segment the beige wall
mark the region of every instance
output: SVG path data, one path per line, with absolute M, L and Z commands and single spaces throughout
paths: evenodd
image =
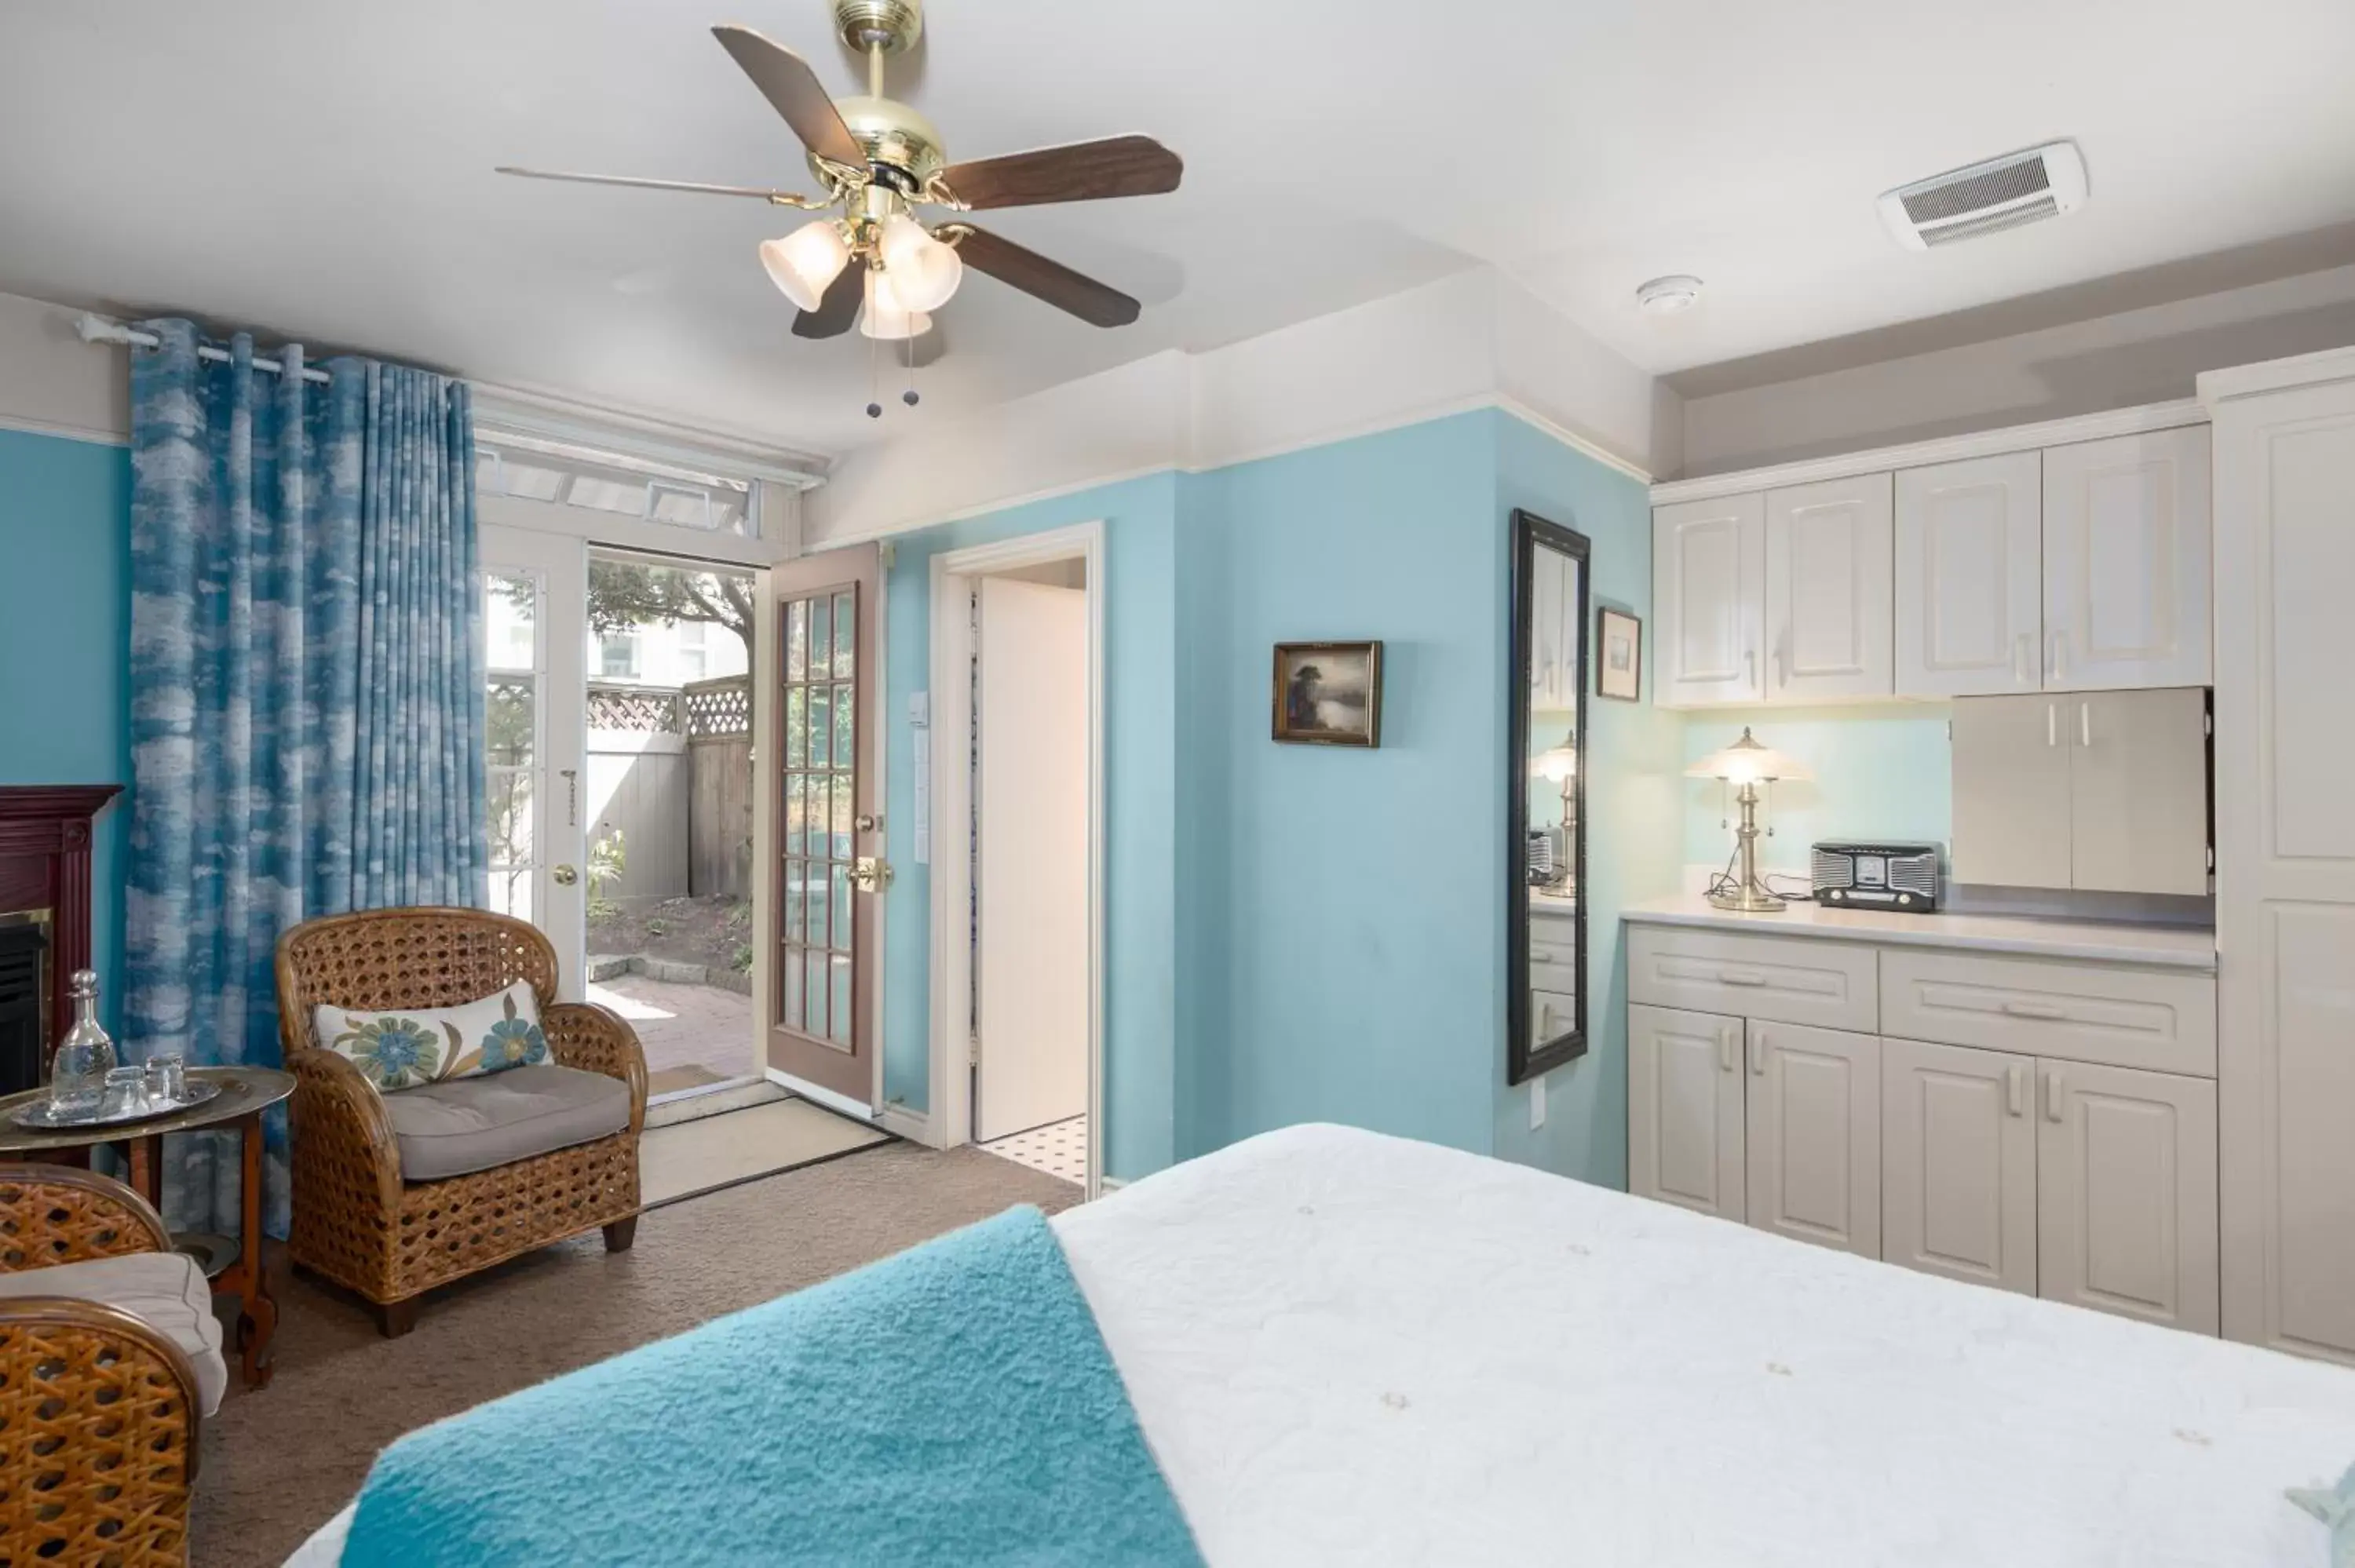
M 2348 266 L 1984 342 L 1688 400 L 1683 409 L 1683 477 L 1725 472 L 1781 461 L 2187 397 L 2200 372 L 2355 344 L 2355 266 Z

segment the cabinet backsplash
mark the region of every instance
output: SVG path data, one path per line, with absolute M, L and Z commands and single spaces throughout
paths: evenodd
M 1815 776 L 1810 781 L 1775 784 L 1765 821 L 1774 836 L 1761 840 L 1761 864 L 1773 872 L 1805 876 L 1812 842 L 1834 838 L 1951 841 L 1950 705 L 1943 703 L 1910 703 L 1872 707 L 1750 708 L 1687 713 L 1683 754 L 1689 764 L 1728 745 L 1749 725 L 1763 742 L 1806 765 Z M 1716 781 L 1683 779 L 1686 862 L 1721 869 L 1732 847 Z

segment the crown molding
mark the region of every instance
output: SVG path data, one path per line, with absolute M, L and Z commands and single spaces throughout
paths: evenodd
M 1746 470 L 1654 484 L 1650 497 L 1655 505 L 1711 499 L 1943 463 L 2180 428 L 2210 422 L 2208 409 L 2199 399 L 2183 399 Z
M 2355 347 L 2347 347 L 2203 373 L 2196 378 L 2200 403 L 2209 407 L 2231 399 L 2296 387 L 2355 379 Z

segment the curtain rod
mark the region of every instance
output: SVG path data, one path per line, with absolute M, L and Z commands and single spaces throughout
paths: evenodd
M 77 319 L 76 331 L 86 343 L 105 343 L 149 348 L 160 347 L 162 340 L 156 335 L 90 313 L 84 313 Z M 283 361 L 256 355 L 249 361 L 254 369 L 274 374 L 284 374 Z M 201 359 L 221 363 L 229 363 L 232 357 L 227 351 L 207 344 L 199 344 L 197 352 Z M 305 366 L 302 374 L 305 381 L 325 384 L 332 379 L 325 371 Z

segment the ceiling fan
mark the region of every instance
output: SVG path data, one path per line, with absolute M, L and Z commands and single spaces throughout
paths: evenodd
M 800 309 L 792 331 L 802 338 L 832 338 L 857 325 L 869 338 L 900 342 L 929 331 L 932 313 L 954 295 L 968 265 L 1101 328 L 1129 324 L 1142 309 L 1136 299 L 956 217 L 972 210 L 1167 193 L 1179 185 L 1183 164 L 1178 155 L 1146 135 L 1124 135 L 953 164 L 939 131 L 918 110 L 884 96 L 885 60 L 914 46 L 922 32 L 922 0 L 831 0 L 835 26 L 843 41 L 868 58 L 868 94 L 833 100 L 803 58 L 749 27 L 722 24 L 712 33 L 806 147 L 808 166 L 825 193 L 817 197 L 775 189 L 502 167 L 496 172 L 527 177 L 747 197 L 825 215 L 758 248 L 772 281 Z M 919 207 L 945 208 L 946 217 L 927 221 Z

